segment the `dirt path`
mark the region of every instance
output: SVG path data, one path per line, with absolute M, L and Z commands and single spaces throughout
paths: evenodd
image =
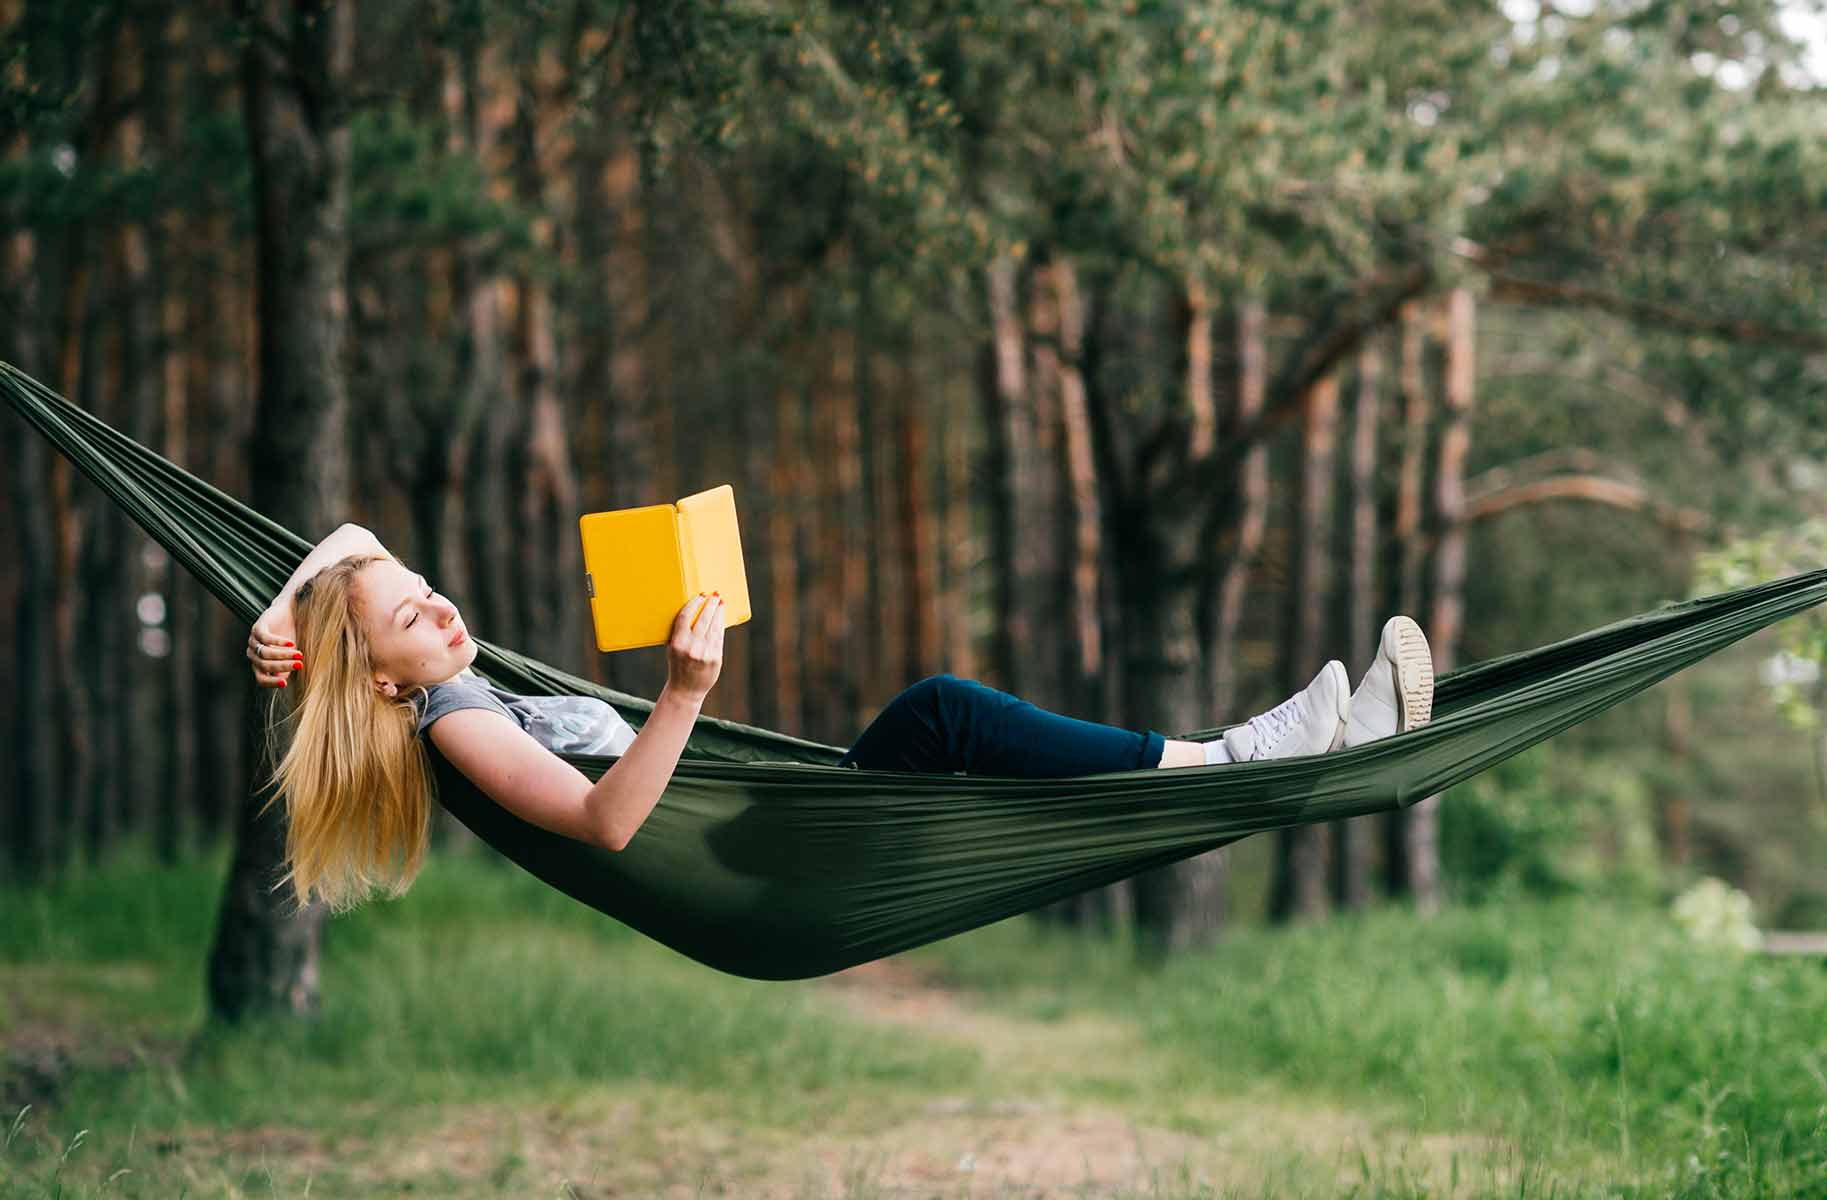
M 1514 1148 L 1473 1137 L 1418 1136 L 1373 1113 L 1324 1106 L 1261 1081 L 1242 1092 L 1216 1094 L 1121 1016 L 1075 1010 L 1056 1020 L 1031 1019 L 985 1008 L 900 959 L 840 972 L 815 986 L 814 1000 L 892 1035 L 957 1043 L 981 1063 L 971 1089 L 936 1097 L 915 1089 L 861 1085 L 830 1096 L 794 1097 L 795 1110 L 776 1121 L 743 1119 L 719 1096 L 645 1081 L 606 1086 L 560 1102 L 442 1106 L 432 1122 L 409 1137 L 327 1143 L 311 1129 L 193 1127 L 156 1150 L 206 1193 L 260 1164 L 276 1169 L 271 1195 L 292 1195 L 312 1177 L 349 1186 L 351 1194 L 529 1195 L 585 1200 L 614 1196 L 813 1198 L 1043 1197 L 1329 1195 L 1372 1177 L 1445 1196 L 1454 1177 L 1499 1184 L 1512 1174 Z M 74 1033 L 17 1006 L 7 1024 L 8 1083 L 40 1091 L 14 1100 L 51 1100 Z
M 793 1119 L 774 1127 L 728 1117 L 715 1097 L 665 1086 L 605 1089 L 580 1102 L 509 1114 L 494 1106 L 458 1113 L 388 1155 L 391 1180 L 422 1179 L 436 1169 L 465 1180 L 485 1180 L 511 1162 L 514 1182 L 534 1185 L 525 1194 L 581 1200 L 626 1196 L 927 1200 L 931 1198 L 1102 1197 L 1327 1196 L 1365 1185 L 1365 1175 L 1427 1195 L 1451 1196 L 1453 1178 L 1500 1185 L 1513 1174 L 1514 1148 L 1482 1138 L 1415 1135 L 1367 1113 L 1320 1105 L 1265 1082 L 1224 1096 L 1189 1088 L 1177 1064 L 1120 1017 L 1078 1012 L 1047 1022 L 990 1011 L 897 959 L 856 968 L 820 981 L 818 993 L 840 1011 L 896 1035 L 956 1041 L 980 1056 L 975 1089 L 935 1098 L 860 1088 L 818 1101 L 816 1131 Z
M 828 993 L 852 1015 L 894 1029 L 966 1043 L 981 1056 L 984 1093 L 943 1099 L 867 1138 L 818 1137 L 798 1147 L 803 1159 L 822 1162 L 833 1185 L 843 1183 L 842 1167 L 862 1159 L 872 1167 L 864 1194 L 1001 1196 L 1201 1195 L 1243 1186 L 1254 1193 L 1270 1175 L 1290 1174 L 1318 1187 L 1361 1180 L 1363 1162 L 1398 1166 L 1417 1182 L 1450 1179 L 1455 1155 L 1463 1172 L 1475 1159 L 1487 1179 L 1507 1149 L 1477 1137 L 1417 1137 L 1379 1125 L 1364 1114 L 1318 1105 L 1265 1086 L 1242 1095 L 1187 1094 L 1172 1058 L 1144 1040 L 1136 1024 L 1103 1014 L 1076 1012 L 1054 1021 L 1027 1020 L 978 1007 L 901 960 L 890 959 L 843 972 L 827 980 Z

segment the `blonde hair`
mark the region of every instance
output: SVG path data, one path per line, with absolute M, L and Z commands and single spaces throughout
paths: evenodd
M 420 869 L 428 840 L 434 786 L 429 757 L 418 736 L 412 688 L 395 699 L 378 694 L 372 682 L 371 643 L 361 621 L 354 579 L 373 562 L 395 560 L 388 554 L 352 554 L 327 566 L 297 588 L 293 598 L 294 624 L 305 667 L 291 675 L 290 712 L 267 726 L 269 760 L 275 725 L 292 724 L 290 742 L 271 777 L 278 790 L 268 803 L 283 796 L 287 821 L 284 883 L 289 880 L 300 908 L 319 900 L 338 912 L 357 906 L 378 886 L 395 898 L 405 893 Z

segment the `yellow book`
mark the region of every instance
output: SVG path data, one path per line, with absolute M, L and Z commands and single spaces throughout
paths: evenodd
M 604 652 L 665 644 L 681 608 L 699 592 L 719 591 L 724 602 L 726 627 L 742 624 L 752 616 L 732 487 L 726 484 L 669 503 L 587 514 L 579 518 L 585 573 L 598 649 Z

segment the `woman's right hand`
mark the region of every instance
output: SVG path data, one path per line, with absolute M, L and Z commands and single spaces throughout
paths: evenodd
M 295 633 L 289 611 L 270 607 L 251 627 L 246 651 L 256 682 L 261 686 L 272 688 L 285 687 L 287 676 L 303 664 L 301 652 L 294 647 Z
M 686 603 L 676 618 L 667 649 L 669 675 L 666 689 L 700 703 L 719 677 L 722 662 L 724 639 L 724 606 L 720 596 L 714 593 L 707 597 L 701 593 Z

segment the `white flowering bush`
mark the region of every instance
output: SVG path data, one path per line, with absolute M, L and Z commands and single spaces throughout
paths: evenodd
M 1761 935 L 1752 919 L 1751 901 L 1747 894 L 1716 878 L 1708 877 L 1702 879 L 1677 897 L 1672 906 L 1673 919 L 1693 940 L 1711 946 L 1727 947 L 1747 952 L 1755 951 L 1761 945 Z
M 1695 566 L 1696 595 L 1736 589 L 1827 565 L 1827 520 L 1815 518 L 1792 528 L 1734 542 L 1722 549 L 1697 555 Z M 1763 676 L 1779 709 L 1797 728 L 1816 729 L 1824 725 L 1822 707 L 1827 701 L 1827 689 L 1821 686 L 1821 672 L 1827 668 L 1827 613 L 1816 610 L 1787 619 L 1780 627 L 1780 661 L 1767 666 Z

